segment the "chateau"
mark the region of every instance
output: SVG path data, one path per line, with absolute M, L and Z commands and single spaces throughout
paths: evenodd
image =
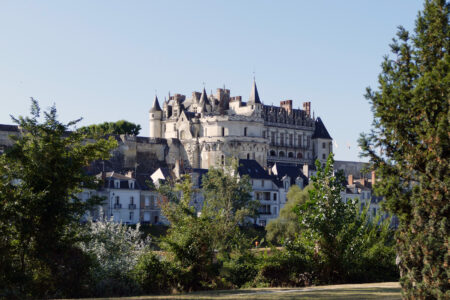
M 262 167 L 271 167 L 276 163 L 286 165 L 295 165 L 299 166 L 308 165 L 313 166 L 316 159 L 325 162 L 328 156 L 332 151 L 332 140 L 321 119 L 311 116 L 311 102 L 303 102 L 303 109 L 293 109 L 291 100 L 280 101 L 280 107 L 264 105 L 261 101 L 254 81 L 248 101 L 244 102 L 241 96 L 231 97 L 229 89 L 218 89 L 215 95 L 208 96 L 204 88 L 202 93 L 193 92 L 191 98 L 178 94 L 171 96 L 163 102 L 162 109 L 156 96 L 149 113 L 150 139 L 170 141 L 169 144 L 179 144 L 178 149 L 170 149 L 166 159 L 167 165 L 174 165 L 177 159 L 185 168 L 201 168 L 206 169 L 214 165 L 223 163 L 228 158 L 234 158 L 256 160 Z

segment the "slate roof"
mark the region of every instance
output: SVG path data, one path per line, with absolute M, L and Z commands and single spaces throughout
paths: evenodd
M 159 103 L 157 96 L 155 96 L 154 102 L 152 108 L 151 107 L 150 112 L 158 112 L 162 111 L 160 106 Z
M 312 139 L 318 139 L 316 138 L 325 139 L 332 139 L 327 130 L 320 117 L 315 121 L 315 130 L 312 136 Z
M 241 176 L 244 175 L 248 175 L 250 178 L 255 179 L 273 179 L 256 160 L 242 159 L 240 159 L 239 162 L 238 172 Z
M 252 104 L 257 103 L 261 103 L 258 92 L 256 84 L 255 80 L 254 82 L 253 80 L 253 84 L 250 96 L 248 103 Z
M 305 187 L 308 183 L 308 178 L 303 174 L 302 169 L 303 168 L 301 165 L 297 166 L 293 165 L 281 165 L 277 163 L 276 162 L 274 166 L 276 169 L 276 176 L 278 180 L 281 180 L 286 175 L 290 177 L 291 181 L 291 185 L 295 184 L 295 180 L 300 176 L 303 180 L 304 185 Z
M 4 124 L 0 124 L 0 131 L 7 131 L 18 132 L 19 130 L 19 129 L 17 125 L 10 125 Z

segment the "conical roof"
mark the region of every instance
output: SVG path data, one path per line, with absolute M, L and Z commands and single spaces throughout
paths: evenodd
M 248 103 L 253 104 L 257 103 L 261 103 L 260 100 L 256 84 L 255 80 L 254 79 L 250 97 Z
M 159 103 L 157 96 L 155 94 L 155 97 L 153 105 L 150 111 L 151 112 L 157 112 L 162 111 L 160 106 Z
M 205 88 L 204 88 L 200 98 L 199 104 L 202 106 L 204 104 L 208 104 L 209 102 L 206 92 Z
M 315 128 L 314 132 L 312 136 L 312 139 L 318 139 L 316 138 L 325 139 L 332 139 L 325 126 L 322 121 L 320 117 L 319 116 L 315 122 Z

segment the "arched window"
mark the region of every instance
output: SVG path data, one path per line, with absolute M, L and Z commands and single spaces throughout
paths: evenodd
M 247 153 L 247 159 L 250 159 L 250 155 L 251 154 Z
M 300 151 L 297 155 L 297 159 L 301 159 L 303 156 L 301 152 Z
M 284 151 L 280 151 L 279 153 L 279 157 L 285 157 L 285 155 Z
M 293 152 L 289 152 L 288 155 L 289 158 L 293 158 L 294 156 Z
M 185 131 L 183 129 L 180 133 L 180 139 L 185 139 L 186 137 Z
M 273 150 L 270 151 L 270 156 L 276 156 L 276 152 Z
M 247 127 L 244 127 L 244 136 L 247 136 Z

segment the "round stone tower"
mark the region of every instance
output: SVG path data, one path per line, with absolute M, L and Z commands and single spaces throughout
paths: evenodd
M 149 112 L 149 121 L 150 135 L 149 133 L 150 138 L 161 138 L 161 127 L 162 113 L 157 96 L 155 96 L 154 102 L 152 107 Z

